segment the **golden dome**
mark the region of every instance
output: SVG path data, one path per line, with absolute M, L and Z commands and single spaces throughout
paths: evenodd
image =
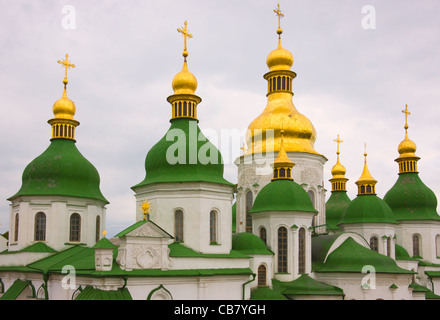
M 75 116 L 76 108 L 74 102 L 67 97 L 66 88 L 64 88 L 63 94 L 61 98 L 54 103 L 53 107 L 53 111 L 55 118 L 69 119 L 73 119 L 74 114 Z
M 346 170 L 344 166 L 340 163 L 339 158 L 338 158 L 337 162 L 333 167 L 331 171 L 332 175 L 333 175 L 333 179 L 344 178 L 345 178 L 345 176 Z
M 369 171 L 367 164 L 367 153 L 364 153 L 365 160 L 364 167 L 363 171 L 360 178 L 356 181 L 356 185 L 360 186 L 365 185 L 370 185 L 374 186 L 377 182 L 378 181 L 374 179 Z
M 399 158 L 410 157 L 416 157 L 415 153 L 417 149 L 417 147 L 415 143 L 411 140 L 408 138 L 408 134 L 406 132 L 405 135 L 405 139 L 400 143 L 398 147 L 398 151 L 400 155 Z
M 175 94 L 194 94 L 197 88 L 197 80 L 195 76 L 188 70 L 186 59 L 185 59 L 183 67 L 181 71 L 174 76 L 172 83 L 172 87 L 174 91 Z
M 292 53 L 288 50 L 283 48 L 281 45 L 281 39 L 279 39 L 279 43 L 277 49 L 273 50 L 268 56 L 266 60 L 267 66 L 269 67 L 269 71 L 288 70 L 290 70 L 293 64 L 294 60 Z

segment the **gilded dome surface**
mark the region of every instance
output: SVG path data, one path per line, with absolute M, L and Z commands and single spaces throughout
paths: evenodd
M 173 79 L 172 83 L 172 87 L 174 91 L 175 94 L 194 94 L 197 88 L 197 80 L 195 76 L 190 72 L 189 71 L 187 67 L 187 63 L 185 60 L 182 70 L 178 73 L 177 73 Z
M 76 110 L 76 108 L 74 102 L 67 97 L 66 89 L 65 88 L 62 97 L 55 102 L 53 106 L 53 111 L 55 118 L 72 119 L 75 114 Z
M 281 41 L 280 40 L 278 47 L 269 54 L 266 60 L 267 66 L 269 67 L 269 71 L 286 70 L 290 70 L 293 64 L 294 60 L 292 53 L 288 50 L 283 48 L 281 45 Z

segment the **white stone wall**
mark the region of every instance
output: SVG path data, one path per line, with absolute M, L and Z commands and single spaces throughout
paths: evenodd
M 27 196 L 15 199 L 10 206 L 10 210 L 9 251 L 17 251 L 35 243 L 35 217 L 38 212 L 43 212 L 46 216 L 46 239 L 44 242 L 50 247 L 56 250 L 64 249 L 69 241 L 70 215 L 77 212 L 81 217 L 81 230 L 79 243 L 83 243 L 89 246 L 93 246 L 96 242 L 96 217 L 100 215 L 100 236 L 106 221 L 106 209 L 104 203 L 97 200 L 73 197 L 51 196 Z M 19 214 L 18 241 L 15 241 L 15 217 L 17 213 Z

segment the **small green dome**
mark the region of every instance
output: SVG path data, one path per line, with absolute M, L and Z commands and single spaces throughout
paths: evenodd
M 384 201 L 392 208 L 395 220 L 440 220 L 440 217 L 436 211 L 437 205 L 437 199 L 433 191 L 426 186 L 421 180 L 418 173 L 402 173 L 392 188 L 385 194 Z
M 358 195 L 350 204 L 344 212 L 341 219 L 340 223 L 338 225 L 344 224 L 355 223 L 388 223 L 397 224 L 397 223 L 393 216 L 393 212 L 386 202 L 375 195 L 371 194 L 367 194 L 365 195 Z
M 245 254 L 273 255 L 273 252 L 269 250 L 263 240 L 257 236 L 251 233 L 244 232 L 242 233 L 234 234 L 232 238 L 232 250 L 238 251 Z
M 100 179 L 99 174 L 95 167 L 80 153 L 75 144 L 75 141 L 68 139 L 53 139 L 47 149 L 39 156 L 30 163 L 25 169 L 22 176 L 22 185 L 19 191 L 7 200 L 10 200 L 19 196 L 52 195 L 57 195 L 96 199 L 108 203 L 100 191 Z
M 342 215 L 347 207 L 350 205 L 351 201 L 348 196 L 346 191 L 333 191 L 330 197 L 326 203 L 326 218 L 327 230 L 334 230 L 338 229 L 337 225 L 341 220 Z
M 253 206 L 250 212 L 283 211 L 301 211 L 317 213 L 308 194 L 302 187 L 292 180 L 275 180 L 272 181 L 261 189 L 256 198 Z
M 163 138 L 151 148 L 146 157 L 145 163 L 146 175 L 145 179 L 140 183 L 132 187 L 133 189 L 144 185 L 161 182 L 208 182 L 224 184 L 234 186 L 223 178 L 224 167 L 222 157 L 219 151 L 203 134 L 197 124 L 197 120 L 184 118 L 172 119 L 170 128 Z

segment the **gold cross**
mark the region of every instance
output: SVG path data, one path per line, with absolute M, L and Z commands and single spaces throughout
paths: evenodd
M 277 9 L 272 10 L 277 14 L 278 18 L 278 28 L 281 29 L 280 25 L 280 21 L 281 17 L 284 17 L 284 15 L 281 11 L 280 9 L 280 5 L 278 3 Z
M 343 140 L 341 140 L 339 134 L 337 135 L 337 139 L 334 140 L 334 142 L 337 142 L 337 152 L 338 156 L 340 154 L 339 150 L 339 146 L 341 142 L 342 144 Z
M 401 112 L 405 114 L 405 125 L 404 127 L 406 131 L 408 129 L 408 125 L 407 121 L 408 115 L 412 114 L 408 111 L 408 105 L 406 105 L 405 110 L 401 110 L 403 111 Z
M 242 153 L 245 154 L 246 149 L 245 144 L 244 142 L 243 145 L 240 149 L 244 152 Z
M 57 62 L 65 67 L 65 76 L 63 82 L 66 85 L 68 83 L 67 76 L 67 72 L 68 68 L 74 68 L 75 66 L 73 63 L 72 65 L 68 59 L 68 55 L 66 52 L 65 59 L 66 60 L 58 60 Z
M 177 31 L 183 35 L 184 39 L 184 48 L 183 55 L 186 62 L 186 57 L 188 56 L 187 47 L 187 37 L 191 38 L 194 36 L 188 32 L 187 25 L 187 21 L 185 21 L 184 24 L 184 28 L 178 28 Z

